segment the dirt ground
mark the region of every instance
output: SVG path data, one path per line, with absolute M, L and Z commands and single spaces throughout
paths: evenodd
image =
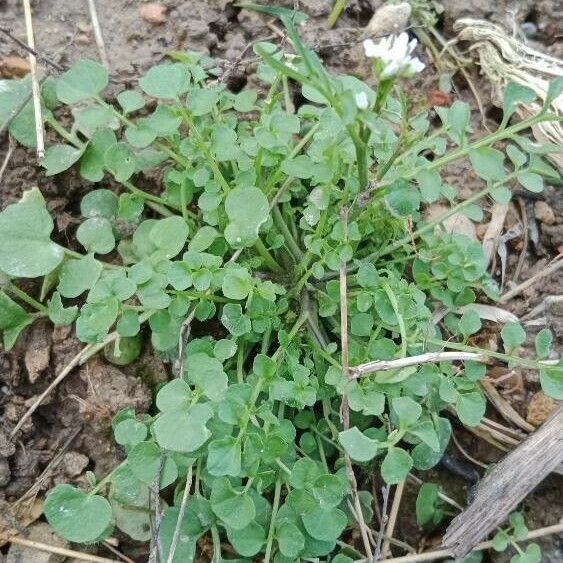
M 0 355 L 0 515 L 8 513 L 7 502 L 28 527 L 29 538 L 53 544 L 58 541 L 41 520 L 37 502 L 51 486 L 61 482 L 81 483 L 87 470 L 103 476 L 123 455 L 112 442 L 109 421 L 116 411 L 132 403 L 139 412 L 149 408 L 155 383 L 167 380 L 171 367 L 150 354 L 148 342 L 140 362 L 119 370 L 99 357 L 69 376 L 25 425 L 15 443 L 8 439 L 9 432 L 33 401 L 82 346 L 68 329 L 53 329 L 46 323 L 36 323 L 23 334 L 13 351 Z M 198 50 L 221 60 L 225 66 L 242 59 L 230 74 L 229 86 L 236 90 L 253 81 L 253 52 L 246 47 L 253 41 L 279 39 L 280 29 L 263 16 L 236 8 L 229 0 L 161 0 L 165 21 L 159 24 L 146 22 L 139 14 L 144 3 L 138 0 L 95 0 L 109 61 L 111 81 L 107 93 L 109 97 L 134 84 L 147 68 L 163 59 L 165 50 Z M 508 243 L 507 288 L 534 275 L 563 250 L 563 200 L 560 187 L 548 186 L 543 194 L 518 193 L 510 207 L 505 228 L 526 221 L 530 232 L 526 240 L 521 236 Z M 445 38 L 452 38 L 452 22 L 463 16 L 490 19 L 523 32 L 535 47 L 556 56 L 563 56 L 563 2 L 548 0 L 534 1 L 444 0 L 438 27 Z M 335 30 L 326 30 L 326 20 L 334 0 L 298 0 L 271 3 L 297 7 L 310 16 L 301 31 L 306 42 L 317 50 L 332 71 L 364 76 L 365 70 L 359 38 L 381 0 L 350 0 Z M 82 57 L 99 58 L 87 2 L 74 0 L 32 0 L 37 51 L 63 67 Z M 24 189 L 37 185 L 47 199 L 49 209 L 55 214 L 58 237 L 71 239 L 80 197 L 89 186 L 72 171 L 52 179 L 43 176 L 32 152 L 16 147 L 0 182 L 0 209 L 18 199 Z M 557 523 L 563 516 L 561 477 L 550 476 L 523 505 L 530 529 Z M 526 418 L 530 401 L 539 388 L 535 373 L 520 372 L 498 384 L 498 391 Z M 506 305 L 520 317 L 542 304 L 547 296 L 563 294 L 562 276 L 544 279 Z M 416 489 L 408 487 L 396 535 L 413 545 L 431 545 L 440 539 L 443 528 L 422 537 L 413 519 Z M 449 495 L 464 503 L 470 483 L 455 471 L 442 467 L 423 477 L 442 485 Z M 21 0 L 0 0 L 0 26 L 21 39 L 26 38 Z M 498 452 L 461 428 L 455 428 L 460 443 L 477 459 L 487 464 L 500 458 Z M 0 563 L 62 561 L 36 552 L 0 544 Z M 466 198 L 480 185 L 463 164 L 448 169 L 446 179 Z M 427 69 L 412 87 L 412 97 L 424 103 L 439 82 L 434 67 L 426 53 Z M 542 542 L 545 562 L 563 562 L 563 542 L 553 537 Z M 26 54 L 4 35 L 0 35 L 0 72 L 5 71 L 6 57 Z M 121 551 L 137 562 L 145 561 L 145 547 L 118 536 Z M 487 117 L 493 121 L 498 114 L 491 105 L 488 86 L 474 68 L 473 77 L 483 98 Z M 462 78 L 456 77 L 454 94 L 477 106 Z M 482 236 L 490 217 L 491 202 L 484 202 L 485 218 L 476 231 Z M 468 464 L 461 452 L 452 445 L 447 455 Z M 8 151 L 8 138 L 0 139 L 0 164 Z M 487 332 L 489 343 L 495 341 L 497 328 L 491 324 Z M 112 554 L 101 545 L 91 550 L 108 557 Z M 529 325 L 530 335 L 543 327 Z M 503 562 L 506 556 L 487 556 Z M 475 124 L 477 131 L 481 123 L 477 113 Z M 500 259 L 494 274 L 500 276 Z M 516 268 L 522 254 L 522 267 Z

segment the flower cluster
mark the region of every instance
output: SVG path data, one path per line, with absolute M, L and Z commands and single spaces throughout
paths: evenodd
M 378 63 L 377 73 L 380 80 L 398 77 L 409 77 L 423 70 L 425 66 L 417 56 L 411 56 L 417 44 L 416 38 L 409 41 L 408 33 L 402 32 L 397 36 L 391 35 L 382 39 L 377 44 L 371 39 L 366 39 L 363 43 L 366 55 L 369 58 L 377 59 Z

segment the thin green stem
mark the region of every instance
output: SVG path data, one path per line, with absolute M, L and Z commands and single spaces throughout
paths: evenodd
M 48 308 L 44 305 L 32 297 L 12 283 L 8 282 L 3 288 L 38 311 L 43 314 L 48 314 Z
M 213 547 L 213 563 L 222 563 L 222 559 L 221 544 L 220 538 L 217 526 L 214 523 L 210 528 L 211 532 Z
M 347 0 L 336 0 L 332 10 L 329 16 L 327 22 L 327 26 L 329 30 L 334 27 L 337 21 L 345 7 L 347 3 Z
M 264 261 L 267 266 L 274 272 L 279 274 L 283 274 L 284 272 L 283 268 L 276 261 L 268 250 L 263 243 L 259 237 L 254 246 Z
M 280 479 L 278 479 L 275 484 L 274 495 L 271 518 L 270 523 L 268 534 L 267 542 L 264 559 L 264 563 L 269 563 L 271 557 L 275 528 L 276 521 L 279 508 L 281 492 L 281 487 L 282 483 Z
M 288 227 L 278 206 L 275 206 L 272 211 L 274 223 L 283 236 L 289 251 L 295 263 L 297 263 L 301 261 L 303 257 L 303 253 Z
M 401 337 L 401 358 L 405 358 L 407 354 L 407 338 L 406 327 L 402 316 L 399 309 L 399 305 L 396 297 L 392 289 L 389 284 L 386 282 L 381 285 L 390 301 L 395 314 L 397 318 L 400 333 Z

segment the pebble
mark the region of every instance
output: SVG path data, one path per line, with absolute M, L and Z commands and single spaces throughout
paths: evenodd
M 380 37 L 393 33 L 398 34 L 407 28 L 410 19 L 412 10 L 411 5 L 407 2 L 403 2 L 399 4 L 385 4 L 376 10 L 362 34 L 363 37 L 370 37 L 374 39 Z
M 542 223 L 549 225 L 553 225 L 556 221 L 555 213 L 551 207 L 544 201 L 539 200 L 534 203 L 534 209 L 536 218 Z
M 526 21 L 521 24 L 521 29 L 526 38 L 531 39 L 535 38 L 537 34 L 538 30 L 537 25 L 532 22 Z
M 65 473 L 68 477 L 76 477 L 80 475 L 87 467 L 89 462 L 89 458 L 85 455 L 78 452 L 71 451 L 64 454 L 62 462 L 62 466 Z
M 7 78 L 21 78 L 30 72 L 30 68 L 28 60 L 17 56 L 8 56 L 0 60 L 0 76 Z
M 0 459 L 0 487 L 4 487 L 4 486 L 8 485 L 11 479 L 11 472 L 8 461 L 5 459 Z
M 546 420 L 557 405 L 556 401 L 550 397 L 546 396 L 543 392 L 540 391 L 534 394 L 528 405 L 526 421 L 535 426 L 539 426 Z
M 157 25 L 165 23 L 167 20 L 166 11 L 166 7 L 160 4 L 156 3 L 147 3 L 140 7 L 139 11 L 140 17 L 149 23 Z

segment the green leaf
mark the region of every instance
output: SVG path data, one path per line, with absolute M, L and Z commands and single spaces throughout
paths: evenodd
M 213 243 L 220 235 L 218 231 L 213 227 L 206 225 L 204 225 L 196 232 L 190 241 L 188 245 L 189 250 L 196 252 L 202 252 L 208 249 Z
M 199 117 L 211 112 L 215 106 L 219 98 L 220 90 L 216 88 L 197 88 L 190 91 L 187 96 L 187 106 L 189 111 L 195 116 Z
M 228 193 L 225 202 L 225 211 L 230 221 L 225 230 L 224 235 L 228 243 L 234 248 L 240 248 L 253 245 L 257 240 L 259 228 L 269 217 L 270 212 L 268 200 L 263 192 L 259 189 L 255 187 L 248 187 L 244 188 L 235 188 Z
M 161 451 L 157 445 L 152 441 L 142 441 L 135 444 L 128 453 L 127 464 L 134 475 L 143 483 L 148 486 L 152 486 L 154 483 L 158 474 L 160 473 L 160 488 L 165 488 L 176 480 L 178 476 L 178 472 L 176 464 L 173 459 L 167 456 L 162 461 L 161 456 Z M 123 421 L 117 425 L 121 424 L 127 421 Z
M 422 413 L 422 408 L 419 403 L 408 397 L 400 397 L 398 398 L 392 399 L 391 403 L 393 411 L 395 412 L 399 420 L 399 425 L 402 429 L 408 427 L 415 423 L 420 417 Z
M 49 318 L 54 325 L 59 326 L 68 326 L 74 321 L 78 313 L 78 306 L 73 306 L 65 308 L 63 305 L 59 292 L 55 291 L 52 295 L 48 303 L 48 314 Z
M 420 192 L 422 201 L 426 203 L 431 203 L 439 199 L 441 193 L 442 183 L 439 172 L 435 170 L 421 170 L 415 177 L 419 185 Z
M 252 278 L 250 274 L 246 268 L 232 268 L 226 270 L 222 285 L 222 291 L 225 297 L 232 299 L 241 300 L 246 299 L 253 287 Z
M 0 289 L 0 329 L 3 333 L 3 341 L 5 352 L 9 351 L 15 343 L 21 331 L 27 326 L 33 322 L 33 317 L 29 314 L 19 305 L 10 298 L 4 291 Z
M 322 467 L 316 462 L 308 458 L 300 458 L 293 466 L 289 480 L 290 485 L 296 490 L 300 490 L 304 489 L 318 478 L 323 475 Z
M 150 231 L 149 237 L 152 242 L 159 250 L 163 252 L 166 258 L 173 258 L 182 250 L 187 240 L 189 231 L 188 226 L 184 219 L 179 216 L 172 216 L 157 221 Z
M 321 508 L 328 509 L 333 508 L 339 505 L 347 491 L 347 487 L 340 477 L 336 475 L 325 474 L 320 476 L 314 481 L 312 491 L 313 495 L 319 502 Z
M 84 247 L 90 253 L 107 254 L 113 250 L 115 246 L 115 239 L 111 224 L 106 218 L 96 217 L 85 220 L 79 227 L 76 232 L 76 238 Z
M 374 324 L 374 320 L 372 315 L 368 313 L 358 313 L 351 318 L 350 329 L 352 334 L 356 336 L 369 336 L 371 333 Z
M 8 205 L 0 214 L 0 270 L 11 276 L 21 278 L 33 278 L 48 274 L 58 266 L 64 257 L 64 252 L 63 248 L 51 241 L 50 236 L 54 227 L 52 219 L 45 207 L 33 202 Z
M 220 401 L 224 399 L 228 384 L 228 379 L 226 374 L 220 361 L 203 353 L 196 353 L 189 356 L 185 362 L 186 368 L 186 372 L 188 379 L 202 391 L 204 395 L 212 401 Z
M 79 339 L 84 342 L 92 343 L 101 341 L 107 334 L 111 326 L 115 323 L 118 313 L 118 302 L 116 298 L 112 296 L 93 303 L 86 303 L 80 310 L 80 314 L 76 322 L 76 334 Z
M 172 451 L 189 453 L 198 449 L 207 441 L 211 434 L 206 425 L 213 415 L 213 411 L 207 406 L 200 403 L 188 408 L 184 406 L 175 409 L 167 410 L 156 420 L 153 426 L 153 431 L 156 439 L 162 448 Z
M 123 110 L 125 114 L 133 112 L 143 108 L 145 106 L 145 102 L 143 97 L 140 93 L 135 90 L 124 90 L 117 95 L 117 100 Z
M 84 292 L 91 289 L 97 281 L 103 269 L 103 265 L 90 254 L 78 260 L 72 259 L 65 261 L 60 271 L 59 278 L 58 290 L 63 297 L 70 298 L 76 298 Z
M 451 425 L 448 419 L 438 417 L 435 423 L 435 429 L 437 433 L 440 447 L 438 453 L 425 443 L 421 443 L 414 447 L 411 453 L 414 465 L 418 469 L 423 470 L 427 470 L 435 466 L 440 460 L 450 440 L 451 432 Z
M 388 188 L 385 195 L 385 200 L 390 210 L 395 214 L 401 216 L 408 216 L 418 210 L 421 202 L 421 198 L 417 189 L 404 180 L 400 179 L 392 183 Z
M 98 182 L 102 180 L 104 176 L 105 163 L 104 156 L 109 147 L 117 144 L 116 134 L 109 128 L 101 128 L 96 130 L 80 159 L 80 175 L 87 180 L 94 182 Z
M 289 521 L 283 521 L 277 524 L 276 535 L 280 552 L 286 557 L 293 559 L 299 555 L 305 546 L 305 538 L 297 526 Z
M 506 175 L 504 168 L 504 154 L 497 150 L 489 147 L 482 147 L 480 148 L 471 150 L 469 153 L 469 158 L 476 174 L 485 180 L 492 181 L 502 180 Z
M 266 539 L 264 528 L 255 522 L 252 522 L 243 529 L 236 529 L 227 527 L 227 537 L 236 551 L 241 555 L 245 557 L 251 557 L 257 554 L 261 549 Z
M 290 160 L 284 160 L 281 165 L 281 168 L 287 175 L 303 179 L 307 179 L 312 177 L 314 173 L 314 164 L 308 156 L 304 155 L 300 155 Z
M 210 474 L 214 476 L 230 476 L 237 477 L 241 472 L 241 446 L 240 441 L 231 436 L 210 442 L 208 449 L 207 469 Z
M 423 526 L 428 523 L 433 521 L 436 513 L 436 508 L 439 502 L 439 490 L 438 486 L 432 483 L 423 483 L 419 490 L 416 501 L 416 518 L 418 526 Z
M 477 332 L 481 329 L 481 320 L 478 313 L 474 311 L 466 311 L 461 317 L 459 321 L 458 328 L 465 338 L 467 338 L 471 335 Z
M 41 160 L 41 164 L 46 170 L 46 176 L 50 176 L 58 174 L 68 169 L 76 162 L 80 159 L 86 147 L 80 148 L 76 148 L 70 145 L 62 144 L 54 144 L 48 146 L 45 152 L 45 156 Z
M 387 484 L 397 484 L 405 479 L 413 465 L 413 460 L 407 452 L 401 448 L 395 447 L 390 447 L 383 461 L 381 468 L 381 475 Z
M 463 393 L 458 395 L 456 403 L 456 412 L 461 422 L 467 426 L 473 427 L 478 425 L 485 413 L 486 406 L 486 402 L 479 392 L 471 392 L 469 393 Z
M 188 502 L 185 516 L 180 525 L 176 549 L 172 563 L 194 563 L 196 559 L 197 541 L 204 530 L 201 526 L 197 517 L 190 517 L 190 508 L 197 501 L 196 497 L 191 497 Z M 163 517 L 160 526 L 159 531 L 163 560 L 168 561 L 169 554 L 179 517 L 180 508 L 176 507 L 170 507 L 164 510 Z
M 131 150 L 126 144 L 121 142 L 110 146 L 106 151 L 104 155 L 104 165 L 113 175 L 118 182 L 125 182 L 132 176 L 136 168 L 136 162 L 134 153 Z
M 119 218 L 129 221 L 136 221 L 141 215 L 144 208 L 144 202 L 143 198 L 135 194 L 127 194 L 120 194 L 118 205 L 118 214 Z
M 188 384 L 182 379 L 174 379 L 162 387 L 158 392 L 156 399 L 156 405 L 159 410 L 164 411 L 174 410 L 179 408 L 188 407 L 192 396 L 191 390 Z
M 221 318 L 221 322 L 233 337 L 238 337 L 248 333 L 251 331 L 251 323 L 249 318 L 242 313 L 242 307 L 238 304 L 229 303 L 224 305 Z
M 519 104 L 530 104 L 535 100 L 536 94 L 533 89 L 513 81 L 510 81 L 506 86 L 503 97 L 503 124 L 507 123 L 510 117 L 516 110 Z
M 535 340 L 535 347 L 536 353 L 539 359 L 546 359 L 549 355 L 550 351 L 553 341 L 553 335 L 550 329 L 544 328 L 536 335 Z
M 555 366 L 546 367 L 540 370 L 540 381 L 543 392 L 547 395 L 557 400 L 563 400 L 563 362 L 561 361 Z
M 66 104 L 74 104 L 81 101 L 95 97 L 108 85 L 108 76 L 107 71 L 104 66 L 94 61 L 87 59 L 82 59 L 73 64 L 71 68 L 62 74 L 56 81 L 56 93 L 59 100 Z
M 544 109 L 548 108 L 556 98 L 558 98 L 563 91 L 563 77 L 560 76 L 550 81 L 549 84 L 547 94 L 545 98 L 544 105 Z
M 508 546 L 509 538 L 505 532 L 500 530 L 493 536 L 492 545 L 493 549 L 498 552 L 504 552 Z
M 133 419 L 128 419 L 120 422 L 114 429 L 114 436 L 117 443 L 121 445 L 135 445 L 145 440 L 148 432 L 146 425 Z
M 426 421 L 419 422 L 415 425 L 409 427 L 409 434 L 413 435 L 420 439 L 424 443 L 428 445 L 433 451 L 438 452 L 440 451 L 440 445 L 437 433 L 432 422 L 429 420 L 424 420 Z
M 337 508 L 324 509 L 320 506 L 308 513 L 302 516 L 302 522 L 307 532 L 314 538 L 322 541 L 329 542 L 337 540 L 340 536 L 346 527 L 348 520 L 344 512 Z
M 352 459 L 359 462 L 366 462 L 374 458 L 379 448 L 381 447 L 378 442 L 369 438 L 362 433 L 358 428 L 354 426 L 348 430 L 343 431 L 339 433 L 339 440 Z
M 237 135 L 235 131 L 229 127 L 219 125 L 214 128 L 211 136 L 213 153 L 217 162 L 224 162 L 232 160 L 236 160 L 240 152 L 240 150 L 237 144 Z
M 98 495 L 92 495 L 69 485 L 63 484 L 52 489 L 46 497 L 43 509 L 49 523 L 57 533 L 67 540 L 78 543 L 90 543 L 99 539 L 110 525 L 112 514 L 111 506 L 106 499 Z
M 526 338 L 526 334 L 524 330 L 518 322 L 508 321 L 504 326 L 501 331 L 501 336 L 506 350 L 509 354 L 519 346 L 525 342 Z
M 211 506 L 214 513 L 229 527 L 235 530 L 241 530 L 245 528 L 254 520 L 256 513 L 254 502 L 247 492 L 236 492 L 227 478 L 218 478 L 213 483 L 210 498 Z
M 543 191 L 544 187 L 543 180 L 541 176 L 536 173 L 523 171 L 518 173 L 516 177 L 520 184 L 527 190 L 533 193 L 539 193 Z
M 111 219 L 116 216 L 118 205 L 118 198 L 114 193 L 107 189 L 98 189 L 88 193 L 83 197 L 80 205 L 80 209 L 82 216 L 87 218 L 98 217 L 102 217 L 107 219 Z
M 171 64 L 162 64 L 153 66 L 149 70 L 139 81 L 139 85 L 146 94 L 153 97 L 167 99 L 176 99 L 181 94 L 187 91 L 188 85 L 188 74 L 185 65 L 181 63 L 175 63 Z

